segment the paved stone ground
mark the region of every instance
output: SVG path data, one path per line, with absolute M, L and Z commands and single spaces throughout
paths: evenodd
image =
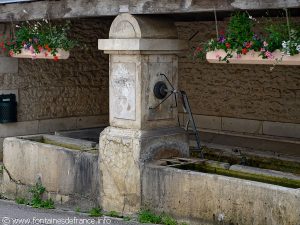
M 0 200 L 0 224 L 5 225 L 22 225 L 29 224 L 31 225 L 36 224 L 59 225 L 61 224 L 66 225 L 70 224 L 75 225 L 88 225 L 92 224 L 99 225 L 104 225 L 108 224 L 113 225 L 139 225 L 139 223 L 133 222 L 127 222 L 113 218 L 107 217 L 94 218 L 82 213 L 77 213 L 69 211 L 65 211 L 57 209 L 53 210 L 37 209 L 32 208 L 28 206 L 15 204 L 14 202 L 4 200 Z

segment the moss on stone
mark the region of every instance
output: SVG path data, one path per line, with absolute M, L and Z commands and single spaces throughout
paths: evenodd
M 238 178 L 266 183 L 273 184 L 285 187 L 294 188 L 300 188 L 300 180 L 293 180 L 285 178 L 281 178 L 270 176 L 265 175 L 248 173 L 239 171 L 234 171 L 221 168 L 212 167 L 208 165 L 200 164 L 183 164 L 185 165 L 173 166 L 180 169 L 197 171 L 207 173 L 211 173 L 221 175 Z
M 41 141 L 41 143 L 53 145 L 69 149 L 74 150 L 83 150 L 83 149 L 76 145 L 69 144 L 65 143 L 58 142 L 44 138 Z
M 222 162 L 226 162 L 232 165 L 235 164 L 240 164 L 264 169 L 268 169 L 280 171 L 284 172 L 293 173 L 299 175 L 300 175 L 300 163 L 298 162 L 291 161 L 265 157 L 253 155 L 248 154 L 244 152 L 240 155 L 231 154 L 222 152 L 223 151 L 213 149 L 205 148 L 204 150 L 205 158 L 211 160 L 219 161 Z

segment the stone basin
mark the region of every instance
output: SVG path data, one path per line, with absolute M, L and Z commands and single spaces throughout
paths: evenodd
M 97 143 L 88 141 L 50 135 L 32 135 L 34 136 L 14 137 L 6 138 L 3 145 L 4 155 L 4 168 L 2 190 L 4 197 L 11 199 L 19 197 L 29 198 L 28 189 L 40 181 L 46 189 L 48 196 L 52 198 L 58 205 L 64 205 L 75 209 L 75 207 L 90 209 L 98 204 L 99 197 L 98 154 Z
M 248 166 L 244 167 L 245 171 L 241 173 L 241 169 L 236 165 L 230 170 L 231 166 L 227 163 L 222 163 L 208 160 L 173 158 L 175 159 L 160 160 L 146 165 L 142 177 L 142 205 L 158 213 L 164 212 L 172 215 L 180 220 L 188 221 L 194 225 L 205 225 L 226 224 L 231 225 L 235 224 L 242 225 L 296 225 L 300 224 L 300 201 L 299 176 L 297 185 L 292 188 L 272 184 L 268 183 L 258 182 L 253 179 L 241 179 L 237 177 L 230 176 L 230 172 L 234 172 L 240 171 L 239 175 L 244 174 L 253 174 L 257 168 L 250 172 Z M 276 172 L 272 175 L 270 170 L 259 169 L 261 172 L 270 177 L 280 175 Z M 228 174 L 222 175 L 218 171 L 228 171 Z M 288 174 L 287 178 L 295 179 L 294 175 Z M 205 167 L 209 171 L 204 171 Z

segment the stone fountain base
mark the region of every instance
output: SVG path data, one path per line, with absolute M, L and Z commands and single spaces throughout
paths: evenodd
M 160 129 L 149 131 L 134 130 L 111 127 L 107 127 L 101 134 L 100 139 L 100 155 L 99 162 L 101 186 L 100 192 L 101 200 L 101 205 L 105 211 L 117 211 L 128 214 L 138 212 L 141 207 L 141 176 L 145 163 L 153 160 L 178 156 L 184 157 L 189 155 L 189 149 L 186 132 L 180 128 L 174 128 Z

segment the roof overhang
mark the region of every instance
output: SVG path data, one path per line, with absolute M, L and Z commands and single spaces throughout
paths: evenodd
M 35 1 L 19 3 L 5 4 L 0 4 L 0 22 L 17 21 L 40 19 L 49 17 L 52 19 L 71 18 L 88 17 L 115 16 L 122 12 L 127 12 L 133 14 L 181 14 L 200 13 L 218 11 L 231 11 L 239 9 L 248 10 L 276 9 L 289 8 L 300 8 L 300 0 L 254 0 L 250 1 L 244 0 L 233 0 L 229 1 L 219 0 L 174 0 L 176 1 L 162 0 L 158 1 L 154 0 L 96 0 L 62 0 L 58 1 Z

